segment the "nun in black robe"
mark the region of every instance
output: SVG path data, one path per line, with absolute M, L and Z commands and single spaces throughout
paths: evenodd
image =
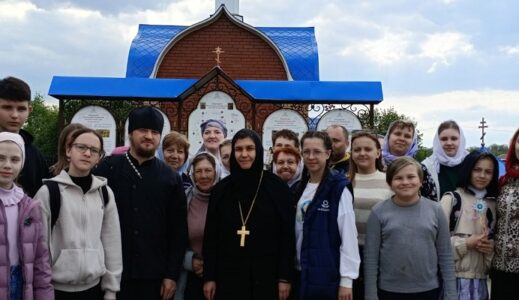
M 287 185 L 275 175 L 263 169 L 263 148 L 257 133 L 248 129 L 243 129 L 236 133 L 232 141 L 232 149 L 230 161 L 231 174 L 218 183 L 213 190 L 210 198 L 205 229 L 203 249 L 204 265 L 203 279 L 206 284 L 203 289 L 207 290 L 208 282 L 216 285 L 215 299 L 220 300 L 238 299 L 243 300 L 271 300 L 278 299 L 278 283 L 290 283 L 292 279 L 295 250 L 294 225 L 294 212 L 291 206 L 291 194 Z M 255 143 L 255 159 L 250 169 L 242 169 L 236 158 L 235 147 L 236 141 L 249 138 Z M 240 245 L 242 237 L 238 233 L 250 209 L 250 215 L 244 226 L 249 232 L 244 238 L 244 246 Z M 240 204 L 243 217 L 240 214 Z

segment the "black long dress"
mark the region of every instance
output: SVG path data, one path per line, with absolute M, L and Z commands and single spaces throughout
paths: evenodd
M 291 280 L 292 276 L 295 248 L 293 222 L 293 212 L 291 206 L 291 195 L 287 185 L 271 173 L 263 170 L 263 150 L 258 136 L 250 130 L 244 129 L 235 134 L 232 150 L 238 138 L 249 137 L 255 142 L 257 155 L 252 167 L 247 170 L 240 169 L 233 152 L 231 156 L 231 174 L 215 186 L 211 194 L 205 228 L 203 253 L 204 259 L 204 281 L 216 281 L 216 299 L 259 299 L 263 300 L 278 299 L 278 280 Z M 256 201 L 246 225 L 251 234 L 245 237 L 245 247 L 240 246 L 240 235 L 236 234 L 242 225 L 238 201 L 241 201 L 244 218 L 248 212 L 255 194 L 262 171 L 263 176 Z

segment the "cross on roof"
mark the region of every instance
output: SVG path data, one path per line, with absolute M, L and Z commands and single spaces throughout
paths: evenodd
M 216 50 L 211 52 L 216 54 L 216 58 L 215 59 L 217 63 L 217 66 L 220 66 L 221 61 L 220 60 L 220 54 L 225 53 L 225 51 L 224 51 L 218 46 L 214 49 Z
M 488 125 L 484 125 L 487 124 L 487 123 L 484 118 L 483 116 L 482 119 L 480 122 L 481 125 L 477 127 L 480 128 L 482 130 L 482 134 L 480 139 L 481 141 L 481 146 L 483 147 L 485 146 L 485 142 L 484 139 L 486 134 L 485 129 L 486 128 L 488 128 Z

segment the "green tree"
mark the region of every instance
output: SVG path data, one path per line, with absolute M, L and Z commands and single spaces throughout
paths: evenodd
M 58 132 L 57 126 L 58 120 L 58 109 L 56 106 L 46 105 L 43 96 L 40 94 L 36 94 L 32 102 L 32 111 L 29 116 L 27 122 L 24 126 L 24 129 L 31 133 L 35 137 L 33 142 L 43 155 L 49 164 L 56 160 Z
M 388 129 L 390 124 L 394 121 L 403 119 L 412 121 L 417 128 L 417 124 L 414 119 L 403 114 L 398 113 L 395 108 L 391 106 L 390 108 L 384 109 L 375 108 L 374 113 L 374 126 L 373 131 L 378 134 L 385 135 Z M 369 119 L 369 113 L 368 112 L 360 114 L 359 118 L 363 128 L 370 128 Z M 422 136 L 424 135 L 417 130 L 418 145 L 422 149 Z

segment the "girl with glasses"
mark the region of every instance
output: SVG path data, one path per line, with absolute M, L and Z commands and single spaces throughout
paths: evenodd
M 73 132 L 65 151 L 68 162 L 68 168 L 62 171 L 55 177 L 44 181 L 44 185 L 34 197 L 42 203 L 44 231 L 48 242 L 51 255 L 52 277 L 56 300 L 65 299 L 90 300 L 115 299 L 115 293 L 119 291 L 122 268 L 121 239 L 118 214 L 112 190 L 107 185 L 107 180 L 102 177 L 92 175 L 91 171 L 104 155 L 103 142 L 102 138 L 95 130 L 84 128 Z
M 352 299 L 352 281 L 357 278 L 360 261 L 357 240 L 357 233 L 352 203 L 354 198 L 347 187 L 348 181 L 344 175 L 332 170 L 328 166 L 332 148 L 332 141 L 325 132 L 309 131 L 303 135 L 301 141 L 304 165 L 303 178 L 296 194 L 297 199 L 295 227 L 296 241 L 296 267 L 300 278 L 295 290 L 297 294 L 295 299 L 320 299 L 325 300 Z

